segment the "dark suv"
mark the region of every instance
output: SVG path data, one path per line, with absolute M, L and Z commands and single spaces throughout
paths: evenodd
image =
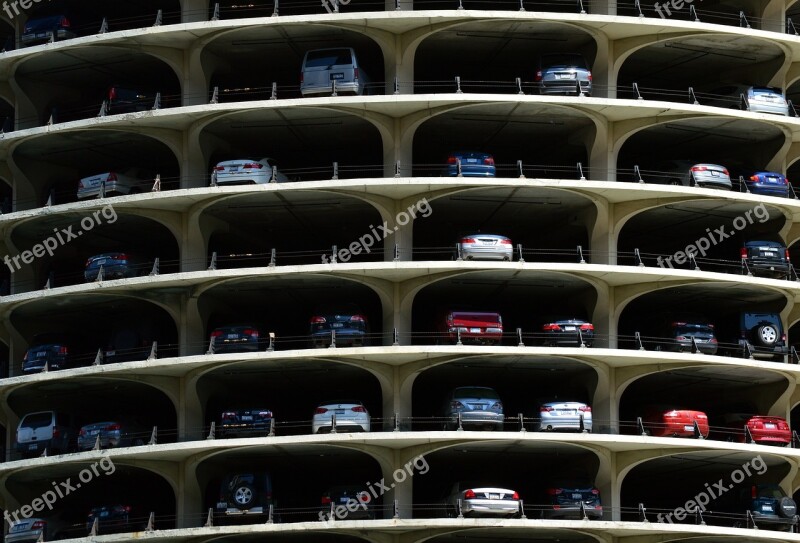
M 747 241 L 741 249 L 741 255 L 743 274 L 748 270 L 755 275 L 769 277 L 790 279 L 790 274 L 789 268 L 790 260 L 789 252 L 785 245 L 779 242 L 769 241 Z
M 779 315 L 775 313 L 740 313 L 740 336 L 738 340 L 741 353 L 747 344 L 754 358 L 783 362 L 789 350 L 781 320 Z
M 588 519 L 602 519 L 603 510 L 598 489 L 589 481 L 571 481 L 558 481 L 547 489 L 544 502 L 547 504 L 542 512 L 542 518 L 551 518 L 582 519 L 584 513 Z M 583 512 L 581 508 L 581 502 L 583 506 Z
M 717 353 L 718 344 L 713 325 L 702 319 L 691 321 L 675 321 L 663 323 L 657 334 L 657 338 L 651 338 L 650 342 L 655 350 L 678 352 L 691 351 L 693 337 L 698 350 L 702 353 L 713 355 Z
M 789 530 L 798 525 L 800 518 L 797 514 L 797 507 L 795 501 L 790 497 L 776 484 L 755 484 L 750 488 L 742 489 L 738 494 L 739 506 L 749 511 L 755 523 L 757 528 L 772 528 Z
M 30 19 L 25 24 L 20 40 L 22 47 L 48 42 L 52 36 L 53 41 L 75 38 L 77 34 L 71 30 L 71 25 L 69 20 L 66 15 L 61 14 Z
M 264 436 L 269 434 L 272 428 L 273 422 L 273 414 L 270 410 L 263 408 L 249 409 L 227 410 L 221 413 L 219 429 L 220 437 L 224 438 L 229 437 L 249 437 Z
M 157 91 L 146 89 L 127 87 L 115 84 L 109 87 L 106 94 L 107 104 L 107 114 L 114 114 L 147 111 L 153 109 L 157 95 Z
M 231 516 L 268 516 L 269 506 L 274 505 L 271 473 L 266 472 L 233 473 L 224 478 L 220 486 L 219 500 L 216 505 L 216 511 L 218 515 Z

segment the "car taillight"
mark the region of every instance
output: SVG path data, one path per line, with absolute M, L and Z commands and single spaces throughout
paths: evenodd
M 759 176 L 753 175 L 749 177 L 749 180 L 754 182 L 758 182 L 760 181 Z
M 316 408 L 314 413 L 317 414 L 323 414 L 327 412 L 328 410 L 327 408 L 319 407 L 317 408 Z
M 707 419 L 707 415 L 703 413 L 698 413 L 695 418 L 698 419 Z
M 351 409 L 353 412 L 366 413 L 366 411 L 365 407 L 361 406 L 354 406 L 356 407 L 352 407 Z
M 748 257 L 748 252 L 747 248 L 741 248 L 740 251 L 740 255 L 741 259 L 747 259 Z
M 489 165 L 494 165 L 495 163 L 493 157 L 486 157 L 484 160 L 484 164 Z
M 359 70 L 358 68 L 354 68 L 354 79 L 358 79 L 359 77 Z
M 362 322 L 362 323 L 366 321 L 365 317 L 362 315 L 354 315 L 350 317 L 350 322 Z
M 512 496 L 512 499 L 516 500 L 520 500 L 518 492 L 515 491 Z
M 591 72 L 589 72 L 587 76 L 588 81 L 590 81 L 591 82 L 593 78 Z
M 241 166 L 245 169 L 251 169 L 256 168 L 254 169 L 259 169 L 263 168 L 263 164 L 253 162 L 251 163 L 246 163 Z
M 752 487 L 751 485 L 751 498 L 753 499 L 757 498 L 757 488 L 754 484 Z
M 672 418 L 680 416 L 678 412 L 673 410 L 673 411 L 666 412 L 664 415 L 664 417 L 668 418 Z
M 454 401 L 451 401 L 451 409 L 463 409 L 464 407 L 464 405 L 459 401 Z
M 509 239 L 503 239 L 499 241 L 501 245 L 512 245 L 512 241 Z
M 478 241 L 474 238 L 466 237 L 468 238 L 462 238 L 461 241 L 462 244 L 471 243 L 475 243 Z
M 114 423 L 116 424 L 111 424 L 107 426 L 106 426 L 105 430 L 110 431 L 116 431 L 120 430 L 121 426 L 120 424 Z
M 671 324 L 673 327 L 678 326 L 683 326 L 687 323 L 683 322 L 674 322 Z
M 467 499 L 475 499 L 476 496 L 475 493 L 472 489 L 469 489 L 465 491 L 464 498 Z
M 83 428 L 82 427 L 79 431 L 79 435 L 82 436 L 86 435 L 86 430 Z
M 214 338 L 219 337 L 223 335 L 223 332 L 220 330 L 214 330 L 211 334 L 211 338 Z
M 127 513 L 129 513 L 131 511 L 131 507 L 129 506 L 123 506 L 121 509 Z
M 71 26 L 70 21 L 65 17 L 64 16 L 61 20 L 61 26 L 66 28 Z
M 128 260 L 128 255 L 123 253 L 119 253 L 121 254 L 117 254 L 114 258 L 117 260 Z
M 224 166 L 215 166 L 213 169 L 213 171 L 224 171 Z
M 43 529 L 46 523 L 42 520 L 38 520 L 33 523 L 31 527 L 34 530 Z
M 784 342 L 786 342 L 786 335 L 785 333 L 781 335 L 781 340 Z
M 550 495 L 558 495 L 562 493 L 564 491 L 560 488 L 549 488 L 546 492 Z
M 327 496 L 322 496 L 321 501 L 321 502 L 323 505 L 327 505 L 331 503 L 331 498 Z
M 784 430 L 788 430 L 790 429 L 788 423 L 785 421 L 782 420 L 778 422 L 778 425 L 779 429 Z
M 592 324 L 588 323 L 585 323 L 579 326 L 582 331 L 594 331 L 594 328 Z
M 315 316 L 310 319 L 310 323 L 313 324 L 322 324 L 326 323 L 326 319 L 323 317 L 319 316 Z
M 68 350 L 66 346 L 61 346 L 60 348 L 59 346 L 58 354 L 61 355 L 66 355 L 68 354 Z
M 753 428 L 756 429 L 762 429 L 765 427 L 764 426 L 763 422 L 759 420 L 756 420 L 751 422 Z
M 599 490 L 597 489 L 592 489 L 591 493 L 594 495 L 599 495 Z
M 451 156 L 448 157 L 447 162 L 449 164 L 455 164 L 457 163 L 457 159 L 456 157 L 451 155 Z
M 495 402 L 491 407 L 491 409 L 495 409 L 500 410 L 502 409 L 502 403 L 498 401 L 499 402 Z
M 550 323 L 552 324 L 546 324 L 542 326 L 543 331 L 560 331 L 561 327 L 557 324 Z
M 116 181 L 118 180 L 116 174 L 112 172 L 113 173 L 109 173 L 106 180 L 108 182 L 112 181 Z
M 718 340 L 714 337 L 709 340 L 710 343 L 718 343 Z
M 723 171 L 724 175 L 729 176 L 729 172 L 726 168 L 722 168 L 722 173 Z
M 221 416 L 222 420 L 236 419 L 236 413 L 234 412 L 223 412 Z
M 788 247 L 786 250 L 785 248 L 785 258 L 786 260 L 790 260 L 790 255 Z
M 109 90 L 108 94 L 108 98 L 111 102 L 112 101 L 116 98 L 116 89 L 113 87 L 112 86 Z
M 695 166 L 691 167 L 691 169 L 692 172 L 704 171 L 708 171 L 708 168 L 705 166 Z
M 253 337 L 257 337 L 260 335 L 259 334 L 258 330 L 254 329 L 246 329 L 241 332 L 245 335 L 249 335 Z
M 540 70 L 538 70 L 535 75 L 534 81 L 537 82 L 543 81 L 542 80 L 542 71 Z
M 53 440 L 54 439 L 56 439 L 60 437 L 60 431 L 58 427 L 54 427 L 52 433 Z
M 304 73 L 301 71 L 300 77 L 300 81 L 301 85 L 304 83 Z
M 591 407 L 589 406 L 582 406 L 578 408 L 579 411 L 584 412 L 591 412 Z
M 549 412 L 554 411 L 554 408 L 551 406 L 541 406 L 540 408 L 540 412 Z

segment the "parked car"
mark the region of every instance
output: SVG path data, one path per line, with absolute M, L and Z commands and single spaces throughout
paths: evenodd
M 146 360 L 150 354 L 155 337 L 155 333 L 151 327 L 151 322 L 146 320 L 138 323 L 128 323 L 124 321 L 114 322 L 103 355 L 103 362 L 107 364 L 134 361 Z
M 790 256 L 789 251 L 783 243 L 772 241 L 747 241 L 741 249 L 740 254 L 743 266 L 742 272 L 746 273 L 748 270 L 755 275 L 767 276 L 769 277 L 790 279 Z
M 753 440 L 757 444 L 786 446 L 791 445 L 792 437 L 791 429 L 787 421 L 780 417 L 755 415 L 744 413 L 728 413 L 722 417 L 722 426 L 724 426 L 715 437 L 729 441 L 745 443 L 746 437 L 745 426 L 748 430 Z
M 658 407 L 652 407 L 646 410 L 642 420 L 645 432 L 650 436 L 659 437 L 695 437 L 695 421 L 702 439 L 708 437 L 709 431 L 708 417 L 704 412 L 686 409 L 682 409 Z
M 539 408 L 539 417 L 536 423 L 536 431 L 579 431 L 582 429 L 586 432 L 592 432 L 592 412 L 591 407 L 584 403 L 573 401 L 555 401 L 542 404 Z M 583 428 L 581 428 L 581 415 L 583 418 Z
M 327 347 L 331 344 L 332 332 L 335 331 L 335 341 L 338 346 L 363 346 L 368 344 L 368 337 L 369 331 L 367 319 L 359 307 L 347 305 L 345 306 L 321 307 L 315 310 L 309 321 L 312 346 L 316 348 Z
M 693 186 L 697 185 L 702 188 L 713 188 L 725 190 L 732 190 L 732 185 L 729 171 L 723 166 L 706 163 L 697 163 L 691 160 L 664 160 L 654 165 L 654 170 L 659 173 L 652 176 L 645 176 L 647 182 L 672 185 Z
M 103 268 L 103 280 L 129 278 L 146 275 L 152 270 L 152 264 L 142 257 L 128 253 L 118 252 L 109 252 L 92 256 L 88 258 L 85 265 L 84 276 L 86 282 L 91 282 L 96 281 L 101 267 Z
M 446 400 L 443 411 L 445 419 L 448 419 L 444 426 L 445 430 L 458 428 L 458 417 L 460 413 L 462 426 L 466 428 L 477 427 L 490 430 L 503 430 L 504 415 L 502 402 L 496 391 L 490 387 L 466 386 L 453 389 Z
M 102 534 L 113 533 L 119 533 L 141 531 L 146 527 L 146 522 L 142 523 L 131 523 L 134 517 L 131 513 L 132 509 L 130 505 L 117 504 L 113 505 L 105 505 L 92 508 L 88 514 L 87 523 L 87 531 L 90 531 L 96 518 L 98 522 L 98 533 Z
M 579 347 L 583 344 L 587 347 L 591 347 L 594 339 L 594 325 L 583 320 L 573 318 L 549 322 L 542 325 L 542 330 L 544 335 L 543 344 L 546 346 L 561 347 L 559 346 L 574 347 Z
M 665 323 L 658 333 L 658 337 L 648 342 L 657 351 L 683 352 L 691 351 L 693 338 L 699 352 L 712 355 L 716 354 L 718 349 L 718 341 L 715 334 L 714 325 L 709 323 L 678 321 Z
M 785 332 L 779 313 L 756 313 L 742 312 L 739 316 L 739 328 L 740 332 L 738 343 L 740 348 L 737 354 L 741 355 L 747 348 L 754 358 L 781 362 L 785 361 L 789 351 Z
M 273 485 L 271 473 L 264 471 L 244 473 L 233 473 L 226 476 L 222 481 L 220 487 L 219 500 L 216 504 L 216 514 L 224 516 L 255 516 L 267 518 L 270 504 L 275 506 L 275 500 L 273 496 Z
M 540 55 L 538 66 L 534 80 L 538 87 L 539 93 L 543 95 L 578 95 L 578 83 L 582 92 L 587 95 L 592 95 L 592 75 L 587 62 L 581 54 L 562 53 Z
M 738 499 L 738 508 L 750 512 L 757 528 L 768 528 L 781 529 L 789 531 L 800 523 L 800 518 L 797 513 L 797 506 L 792 497 L 787 495 L 778 484 L 755 484 L 748 488 L 740 489 L 737 495 Z M 737 524 L 740 528 L 745 526 L 745 521 L 738 521 Z
M 348 509 L 343 517 L 336 516 L 336 520 L 346 520 L 375 519 L 375 514 L 374 499 L 363 486 L 353 485 L 341 485 L 328 488 L 322 495 L 321 499 L 322 511 L 325 515 L 329 515 L 333 506 L 334 511 L 338 506 L 346 506 L 357 502 L 358 506 L 355 511 Z
M 759 195 L 766 195 L 780 197 L 788 197 L 790 192 L 790 184 L 788 179 L 784 175 L 777 172 L 765 171 L 758 171 L 749 176 L 743 178 L 747 188 L 751 193 Z
M 274 419 L 272 411 L 263 407 L 262 408 L 227 410 L 222 412 L 220 416 L 219 433 L 221 438 L 267 436 L 271 431 L 274 423 Z
M 250 324 L 237 324 L 218 327 L 211 332 L 210 341 L 213 345 L 215 354 L 234 353 L 254 352 L 258 351 L 260 334 L 259 330 L 254 326 Z
M 253 184 L 266 184 L 271 182 L 273 178 L 273 166 L 277 167 L 273 158 L 262 158 L 257 160 L 246 158 L 223 161 L 218 163 L 213 169 L 211 175 L 214 184 L 227 186 Z M 289 181 L 288 177 L 276 169 L 274 178 L 276 182 L 285 182 Z
M 20 39 L 21 45 L 25 47 L 48 42 L 51 40 L 56 41 L 70 39 L 78 36 L 71 28 L 71 24 L 66 15 L 62 14 L 48 16 L 29 19 L 25 24 Z
M 512 241 L 507 237 L 501 235 L 487 234 L 473 234 L 461 238 L 458 242 L 458 251 L 461 258 L 465 260 L 492 260 L 513 261 L 513 248 Z
M 115 84 L 111 84 L 106 91 L 106 114 L 117 114 L 149 111 L 154 108 L 158 92 L 153 89 Z
M 568 480 L 553 483 L 545 492 L 544 501 L 546 505 L 542 512 L 542 518 L 549 519 L 582 519 L 584 513 L 589 519 L 596 520 L 602 519 L 603 513 L 599 491 L 590 481 Z M 580 508 L 583 503 L 583 510 Z
M 31 374 L 43 372 L 46 364 L 49 371 L 68 369 L 76 365 L 74 361 L 71 357 L 69 347 L 65 343 L 59 342 L 54 343 L 44 343 L 34 345 L 27 350 L 23 358 L 22 367 L 23 374 Z
M 454 484 L 449 495 L 446 499 L 446 503 L 449 515 L 454 516 L 458 513 L 458 501 L 460 500 L 461 515 L 466 516 L 507 517 L 518 517 L 520 513 L 520 497 L 518 492 L 510 489 L 470 482 L 462 482 Z
M 80 180 L 78 185 L 77 198 L 82 199 L 100 197 L 102 186 L 106 195 L 125 195 L 134 194 L 150 189 L 154 176 L 138 168 L 127 168 L 121 170 L 105 172 L 85 177 Z
M 469 343 L 489 345 L 495 345 L 501 343 L 503 331 L 502 319 L 501 314 L 494 312 L 460 311 L 450 311 L 438 319 L 438 331 L 440 335 L 436 342 L 441 342 L 443 336 L 444 342 L 455 343 L 460 339 L 462 343 Z
M 46 448 L 49 455 L 68 453 L 74 448 L 76 437 L 73 415 L 54 411 L 42 411 L 27 414 L 21 419 L 16 432 L 16 450 L 25 458 L 40 456 Z
M 300 80 L 300 89 L 303 97 L 318 95 L 330 95 L 332 91 L 332 81 L 336 81 L 336 94 L 351 94 L 360 95 L 367 94 L 371 80 L 368 75 L 359 64 L 354 49 L 349 47 L 332 48 L 311 50 L 305 53 L 301 69 Z
M 712 99 L 703 101 L 708 105 L 741 109 L 753 112 L 788 116 L 788 104 L 783 92 L 780 88 L 766 86 L 733 84 L 715 88 L 711 91 Z
M 360 401 L 354 400 L 339 400 L 337 401 L 323 402 L 315 409 L 312 420 L 312 433 L 316 434 L 321 433 L 328 433 L 332 431 L 333 423 L 334 414 L 336 418 L 336 430 L 347 432 L 370 432 L 370 416 L 366 408 Z
M 116 419 L 107 421 L 88 424 L 81 427 L 78 433 L 77 444 L 78 451 L 85 451 L 93 449 L 99 436 L 100 442 L 100 448 L 104 449 L 108 448 L 141 446 L 148 442 L 153 426 L 148 426 L 137 420 Z
M 8 532 L 4 539 L 5 543 L 35 543 L 39 541 L 49 542 L 61 538 L 60 530 L 58 528 L 58 524 L 47 519 L 34 517 L 15 521 L 10 524 Z
M 458 151 L 450 154 L 447 159 L 447 166 L 444 172 L 445 176 L 459 176 L 459 161 L 461 166 L 460 173 L 462 177 L 496 177 L 496 171 L 494 159 L 489 153 L 473 151 Z

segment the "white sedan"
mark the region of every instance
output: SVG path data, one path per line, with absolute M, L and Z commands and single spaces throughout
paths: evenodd
M 583 415 L 583 431 L 588 432 L 592 432 L 592 414 L 591 407 L 581 402 L 569 401 L 556 401 L 542 404 L 539 409 L 539 419 L 536 430 L 541 431 L 581 431 L 580 419 Z
M 335 414 L 336 432 L 370 432 L 370 416 L 365 406 L 360 401 L 346 400 L 341 401 L 326 402 L 319 405 L 315 410 L 312 421 L 312 433 L 328 433 L 332 431 L 334 416 Z
M 238 159 L 219 162 L 213 169 L 211 174 L 212 180 L 212 184 L 221 185 L 264 184 L 271 182 L 273 177 L 273 167 L 275 163 L 274 159 L 268 158 L 263 158 L 259 160 L 247 159 Z M 275 182 L 286 182 L 290 180 L 282 173 L 276 170 L 275 175 Z
M 458 515 L 458 503 L 460 499 L 460 511 L 463 516 L 489 516 L 514 517 L 520 515 L 520 496 L 515 490 L 486 486 L 472 486 L 468 483 L 456 483 L 447 499 L 447 503 L 449 514 Z

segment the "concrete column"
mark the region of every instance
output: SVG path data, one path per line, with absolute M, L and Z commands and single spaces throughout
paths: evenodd
M 209 12 L 210 8 L 215 2 L 215 0 L 181 0 L 181 23 L 187 23 L 205 21 L 209 19 Z
M 197 519 L 203 514 L 203 494 L 198 480 L 196 476 L 196 464 L 192 461 L 182 462 L 179 468 L 178 490 L 176 498 L 176 507 L 177 523 L 176 528 L 197 528 Z
M 785 32 L 786 22 L 786 18 L 785 14 L 786 8 L 786 4 L 785 0 L 768 0 L 763 6 L 760 12 L 756 12 L 756 18 L 761 18 L 761 30 L 777 32 L 781 33 Z M 796 26 L 799 21 L 795 21 Z

